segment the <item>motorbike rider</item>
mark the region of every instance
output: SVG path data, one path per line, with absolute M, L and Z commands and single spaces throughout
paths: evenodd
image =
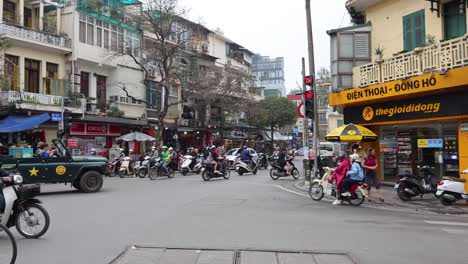
M 163 162 L 162 167 L 165 173 L 167 174 L 169 171 L 168 167 L 170 159 L 170 154 L 167 148 L 167 146 L 163 146 L 162 149 L 161 154 L 161 158 Z
M 286 156 L 286 173 L 287 175 L 291 175 L 291 170 L 293 166 L 292 160 L 294 159 L 294 152 L 292 151 L 287 151 Z
M 169 162 L 168 166 L 169 170 L 175 170 L 175 168 L 177 168 L 178 159 L 178 155 L 176 151 L 171 147 L 170 146 L 168 150 L 169 152 Z
M 252 161 L 252 156 L 249 151 L 246 145 L 245 146 L 244 144 L 243 149 L 240 155 L 240 159 L 241 161 L 246 163 L 247 164 L 251 167 L 252 167 L 253 159 Z
M 361 164 L 361 160 L 358 154 L 354 153 L 349 156 L 351 157 L 350 158 L 352 163 L 351 168 L 346 174 L 347 178 L 343 179 L 342 183 L 343 193 L 340 195 L 344 197 L 349 197 L 351 196 L 350 189 L 351 185 L 357 183 L 362 182 L 364 179 L 364 172 Z
M 193 147 L 189 147 L 187 150 L 187 155 L 192 156 L 192 161 L 190 165 L 189 166 L 192 171 L 194 167 L 197 162 L 196 162 L 198 158 L 198 154 L 195 151 Z
M 345 178 L 347 173 L 350 169 L 351 168 L 351 164 L 350 159 L 346 158 L 346 154 L 344 151 L 339 158 L 341 160 L 339 165 L 335 170 L 332 175 L 328 180 L 329 183 L 332 183 L 334 179 L 335 181 L 336 179 L 336 199 L 333 203 L 333 205 L 336 205 L 341 204 L 340 195 L 342 187 L 342 182 L 344 178 Z
M 152 158 L 156 158 L 159 157 L 159 153 L 156 147 L 157 146 L 152 146 L 151 151 L 150 157 Z

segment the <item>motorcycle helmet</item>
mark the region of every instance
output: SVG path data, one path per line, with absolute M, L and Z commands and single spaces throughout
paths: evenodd
M 167 149 L 167 146 L 163 146 L 162 148 L 163 150 Z
M 154 150 L 157 148 L 154 146 L 153 145 L 151 149 Z
M 174 150 L 171 146 L 168 150 L 170 151 Z
M 247 146 L 245 145 L 244 144 L 243 149 L 247 149 Z
M 361 162 L 360 158 L 358 154 L 354 153 L 355 154 L 351 154 L 350 157 L 350 158 L 352 162 L 356 161 L 357 162 Z

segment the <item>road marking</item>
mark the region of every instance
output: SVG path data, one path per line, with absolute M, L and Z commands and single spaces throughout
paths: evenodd
M 276 185 L 272 185 L 275 186 L 277 188 L 278 188 L 287 192 L 291 193 L 305 197 L 310 197 L 307 195 L 302 193 L 296 192 L 282 186 Z
M 461 226 L 468 227 L 468 223 L 459 222 L 455 222 L 439 221 L 433 221 L 425 220 L 424 222 L 429 224 L 438 225 L 456 226 Z
M 468 230 L 460 229 L 456 229 L 442 228 L 441 230 L 450 234 L 464 235 L 468 235 Z

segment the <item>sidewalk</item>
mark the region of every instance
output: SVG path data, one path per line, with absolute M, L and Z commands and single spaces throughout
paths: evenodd
M 468 215 L 468 203 L 463 200 L 459 201 L 452 206 L 443 206 L 440 202 L 434 195 L 430 194 L 424 194 L 422 200 L 419 196 L 414 198 L 408 202 L 404 202 L 399 199 L 394 188 L 390 187 L 382 186 L 382 193 L 384 200 L 383 204 L 380 201 L 379 203 L 374 189 L 371 190 L 371 196 L 372 202 L 365 201 L 369 207 L 379 208 L 384 206 L 388 208 L 389 207 L 418 211 L 425 212 L 432 212 L 441 214 L 462 215 Z M 308 194 L 309 187 L 305 185 L 304 179 L 300 179 L 300 180 L 294 183 L 293 187 L 305 192 Z

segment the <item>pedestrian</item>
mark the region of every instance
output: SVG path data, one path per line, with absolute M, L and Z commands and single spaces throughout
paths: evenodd
M 369 148 L 365 157 L 364 160 L 363 168 L 365 169 L 365 181 L 367 184 L 369 202 L 371 202 L 371 181 L 372 181 L 376 190 L 377 195 L 380 202 L 384 202 L 384 200 L 381 192 L 379 179 L 378 179 L 376 171 L 377 168 L 376 155 L 375 149 L 371 148 Z

